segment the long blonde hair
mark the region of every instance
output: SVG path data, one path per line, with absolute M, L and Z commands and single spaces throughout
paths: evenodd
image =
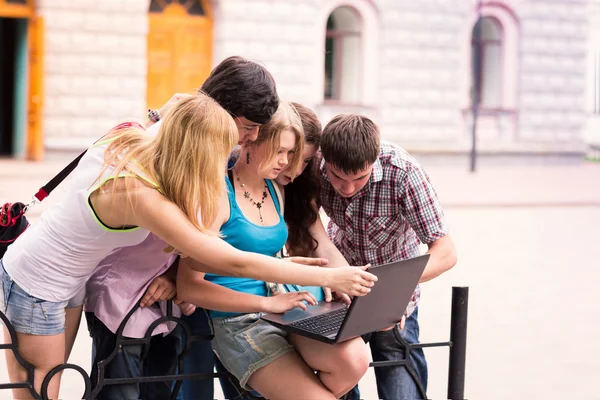
M 268 123 L 260 127 L 257 140 L 248 144 L 248 148 L 255 148 L 263 144 L 268 143 L 267 151 L 264 157 L 260 162 L 259 167 L 260 168 L 267 164 L 276 156 L 280 146 L 280 139 L 281 133 L 285 130 L 289 130 L 295 135 L 295 143 L 293 155 L 289 158 L 286 169 L 297 171 L 302 161 L 304 141 L 304 133 L 301 119 L 298 113 L 291 103 L 281 101 L 276 112 Z
M 219 200 L 225 189 L 224 173 L 228 156 L 238 140 L 237 128 L 231 116 L 215 101 L 203 93 L 182 100 L 163 118 L 161 126 L 156 137 L 151 138 L 140 128 L 129 128 L 114 134 L 118 134 L 109 145 L 105 153 L 105 166 L 114 166 L 114 177 L 125 171 L 139 177 L 143 173 L 147 178 L 155 182 L 163 195 L 178 206 L 199 230 L 208 233 L 218 213 Z

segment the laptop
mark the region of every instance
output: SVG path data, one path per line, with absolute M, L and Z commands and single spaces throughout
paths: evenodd
M 307 304 L 307 311 L 297 308 L 282 314 L 265 314 L 260 318 L 288 332 L 304 336 L 327 343 L 337 343 L 388 327 L 399 323 L 403 315 L 428 261 L 429 255 L 422 256 L 369 268 L 369 272 L 377 276 L 378 280 L 368 295 L 353 298 L 350 307 L 341 302 L 333 301 L 329 303 L 323 301 L 313 306 Z

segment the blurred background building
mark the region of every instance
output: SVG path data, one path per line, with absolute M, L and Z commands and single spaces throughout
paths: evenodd
M 543 155 L 559 159 L 580 160 L 590 142 L 600 142 L 600 2 L 591 0 L 150 0 L 0 0 L 0 154 L 16 158 L 40 159 L 53 153 L 83 149 L 121 118 L 145 117 L 147 107 L 157 108 L 176 92 L 190 92 L 199 87 L 213 66 L 229 55 L 240 55 L 263 63 L 274 74 L 281 97 L 313 107 L 325 123 L 337 113 L 358 112 L 372 116 L 379 123 L 384 137 L 416 153 L 454 155 L 468 153 L 471 144 L 473 65 L 481 65 L 477 132 L 479 152 L 500 155 Z M 474 28 L 478 22 L 481 32 L 481 51 L 474 57 Z

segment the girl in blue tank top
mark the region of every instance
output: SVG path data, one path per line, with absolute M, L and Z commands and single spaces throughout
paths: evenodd
M 268 207 L 264 204 L 269 199 L 274 206 L 276 213 L 276 223 L 272 225 L 262 225 L 254 222 L 245 216 L 240 206 L 236 202 L 235 181 L 240 182 L 239 177 L 235 175 L 234 170 L 230 169 L 228 173 L 227 183 L 228 187 L 229 219 L 221 227 L 220 231 L 225 241 L 241 250 L 272 256 L 276 255 L 286 243 L 288 235 L 286 224 L 283 217 L 275 187 L 277 183 L 268 179 L 263 179 L 264 185 L 261 195 L 261 207 L 256 209 L 257 213 L 260 209 L 259 220 L 263 213 L 267 214 Z M 247 278 L 230 277 L 207 273 L 204 279 L 236 291 L 263 296 L 268 296 L 266 282 Z M 239 313 L 210 311 L 210 317 L 215 318 L 231 316 Z M 249 202 L 256 203 L 252 198 L 244 196 Z
M 195 304 L 206 309 L 212 321 L 214 336 L 212 343 L 213 350 L 225 368 L 237 378 L 242 388 L 256 391 L 268 399 L 284 399 L 301 396 L 306 398 L 337 399 L 353 387 L 367 370 L 369 361 L 367 350 L 361 338 L 334 345 L 325 344 L 307 338 L 294 336 L 260 319 L 261 312 L 284 312 L 297 307 L 306 308 L 305 303 L 316 304 L 315 298 L 307 292 L 269 293 L 270 285 L 260 280 L 196 272 L 189 276 L 196 286 Z M 303 167 L 303 129 L 299 115 L 289 103 L 282 103 L 272 120 L 261 128 L 257 141 L 242 147 L 237 162 L 229 169 L 227 178 L 228 194 L 222 198 L 216 227 L 226 242 L 239 249 L 275 257 L 287 243 L 288 231 L 283 215 L 284 206 L 281 188 L 275 180 L 283 170 L 297 171 Z M 287 377 L 284 381 L 294 382 L 296 388 L 280 386 L 276 375 Z M 343 382 L 331 373 L 335 368 L 339 369 L 346 364 Z M 184 258 L 179 269 L 187 269 Z M 332 366 L 341 359 L 340 365 Z

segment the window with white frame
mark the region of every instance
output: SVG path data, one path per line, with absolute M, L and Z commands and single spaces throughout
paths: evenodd
M 487 108 L 502 108 L 502 102 L 503 36 L 502 26 L 498 20 L 492 17 L 481 17 L 474 26 L 472 33 L 471 50 L 471 95 L 476 94 L 477 101 L 480 106 Z
M 360 16 L 354 8 L 342 6 L 335 9 L 329 16 L 327 21 L 325 45 L 325 62 L 324 69 L 325 79 L 324 96 L 325 100 L 351 104 L 356 104 L 360 103 L 361 63 L 361 21 Z

